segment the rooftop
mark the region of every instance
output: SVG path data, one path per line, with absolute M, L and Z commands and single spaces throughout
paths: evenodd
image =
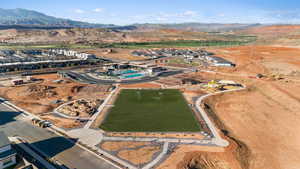
M 10 144 L 10 141 L 9 141 L 7 136 L 6 135 L 3 131 L 0 131 L 0 148 L 6 146 Z

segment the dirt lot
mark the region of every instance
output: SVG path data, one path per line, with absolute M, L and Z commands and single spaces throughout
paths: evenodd
M 106 141 L 108 142 L 104 142 L 101 146 L 101 148 L 107 151 L 117 151 L 127 148 L 132 148 L 140 146 L 148 145 L 151 143 L 149 142 L 141 142 L 125 141 Z
M 300 71 L 300 60 L 299 56 L 300 48 L 281 47 L 273 46 L 245 46 L 241 47 L 237 47 L 220 49 L 209 50 L 219 56 L 226 58 L 231 61 L 237 64 L 237 67 L 233 69 L 217 69 L 221 71 L 233 73 L 241 75 L 255 76 L 257 73 L 268 74 L 275 74 L 277 73 L 286 75 L 290 75 L 294 71 Z
M 58 127 L 59 127 L 67 129 L 75 128 L 83 126 L 83 123 L 79 123 L 81 122 L 75 120 L 62 118 L 51 115 L 41 115 L 42 119 L 51 121 L 54 124 Z
M 39 115 L 48 115 L 44 118 L 50 119 L 58 124 L 62 126 L 73 126 L 68 124 L 72 121 L 61 118 L 55 117 L 46 113 L 52 112 L 54 108 L 65 102 L 78 99 L 103 99 L 107 96 L 108 90 L 110 86 L 102 86 L 81 84 L 65 79 L 59 83 L 54 81 L 60 79 L 58 75 L 54 74 L 46 75 L 33 76 L 36 78 L 45 80 L 41 83 L 37 84 L 33 84 L 16 87 L 0 87 L 0 96 L 8 99 L 18 106 L 32 113 Z M 59 100 L 61 102 L 56 102 Z M 75 125 L 77 125 L 75 121 Z
M 190 145 L 181 145 L 176 148 L 175 149 L 173 153 L 167 158 L 165 162 L 158 166 L 157 169 L 172 169 L 170 168 L 191 169 L 227 169 L 231 168 L 234 169 L 241 169 L 239 165 L 236 160 L 232 160 L 234 156 L 230 150 L 231 150 L 233 146 L 231 146 L 227 148 L 222 148 L 206 146 Z
M 210 49 L 217 54 L 238 64 L 236 68 L 216 68 L 215 71 L 222 72 L 217 74 L 213 73 L 194 73 L 194 76 L 200 76 L 205 79 L 224 79 L 233 80 L 247 85 L 248 89 L 242 92 L 230 93 L 219 95 L 209 98 L 206 102 L 212 110 L 210 117 L 216 121 L 220 129 L 223 129 L 224 134 L 228 135 L 228 139 L 236 146 L 230 148 L 223 152 L 217 152 L 209 153 L 209 150 L 203 149 L 199 150 L 186 148 L 182 147 L 178 149 L 169 157 L 174 160 L 167 160 L 158 168 L 199 169 L 221 169 L 225 168 L 260 169 L 298 169 L 300 165 L 300 138 L 298 135 L 300 119 L 299 115 L 300 105 L 300 97 L 296 94 L 300 92 L 299 74 L 294 72 L 299 71 L 300 67 L 299 57 L 300 49 L 295 48 L 272 46 L 245 46 L 232 48 Z M 256 79 L 255 77 L 257 73 L 262 73 L 268 77 L 273 74 L 282 74 L 284 78 L 280 80 L 276 80 L 268 78 Z M 211 164 L 220 164 L 224 164 L 220 166 Z
M 121 84 L 120 87 L 127 88 L 161 88 L 161 85 L 156 83 L 139 83 L 137 84 Z
M 143 164 L 147 163 L 151 161 L 154 154 L 159 152 L 160 150 L 160 146 L 148 146 L 140 148 L 133 150 L 123 150 L 118 153 L 118 156 L 123 159 L 127 160 L 136 165 Z
M 300 148 L 298 132 L 300 129 L 299 125 L 300 120 L 299 116 L 300 104 L 300 97 L 296 93 L 300 92 L 300 84 L 286 84 L 275 82 L 257 82 L 249 90 L 244 92 L 214 97 L 209 99 L 209 103 L 213 106 L 215 111 L 218 116 L 224 123 L 229 131 L 235 136 L 248 145 L 252 152 L 250 158 L 248 159 L 251 163 L 249 168 L 254 169 L 266 168 L 275 169 L 295 169 L 300 167 Z
M 72 102 L 60 107 L 57 111 L 64 114 L 75 117 L 91 117 L 96 111 L 99 106 L 102 102 L 101 100 L 95 101 L 85 100 L 82 99 L 73 101 Z
M 53 102 L 57 100 L 66 101 L 76 100 L 81 98 L 92 99 L 98 98 L 97 99 L 105 98 L 109 86 L 100 86 L 92 85 L 80 84 L 76 82 L 65 80 L 59 84 L 53 81 L 60 79 L 58 75 L 54 74 L 50 75 L 36 76 L 36 78 L 45 79 L 42 83 L 38 84 L 30 85 L 15 87 L 0 87 L 0 95 L 8 99 L 27 110 L 35 114 L 41 114 L 50 111 L 58 105 Z
M 104 142 L 101 146 L 101 148 L 107 151 L 113 151 L 117 152 L 117 156 L 130 162 L 136 165 L 138 165 L 146 163 L 151 161 L 154 154 L 160 151 L 160 146 L 155 145 L 151 145 L 151 142 L 136 142 L 128 141 L 130 142 L 124 141 L 106 141 L 108 142 Z

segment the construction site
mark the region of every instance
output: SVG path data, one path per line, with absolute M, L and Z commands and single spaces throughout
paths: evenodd
M 101 63 L 96 67 L 80 68 L 68 71 L 56 72 L 34 75 L 19 75 L 11 74 L 0 78 L 0 96 L 35 116 L 41 121 L 32 120 L 35 125 L 41 122 L 51 123 L 50 128 L 57 129 L 69 137 L 78 139 L 80 143 L 99 155 L 122 168 L 143 169 L 153 168 L 166 169 L 258 169 L 266 168 L 275 169 L 298 169 L 300 152 L 294 147 L 299 147 L 298 129 L 300 120 L 298 116 L 300 83 L 300 62 L 299 58 L 300 48 L 281 38 L 270 44 L 260 44 L 264 35 L 263 43 L 273 39 L 274 28 L 271 26 L 245 30 L 258 36 L 258 42 L 254 44 L 227 47 L 191 48 L 168 48 L 136 49 L 114 48 L 80 49 L 84 53 L 89 53 L 98 57 L 109 59 L 111 63 Z M 137 80 L 136 74 L 143 76 L 152 76 L 156 78 L 128 83 L 119 83 L 122 77 Z M 195 51 L 203 58 L 212 54 L 218 57 L 216 62 L 207 59 L 191 58 Z M 284 26 L 280 36 L 285 36 L 288 32 L 298 28 Z M 175 74 L 163 74 L 170 70 L 178 72 Z M 107 83 L 101 80 L 111 80 L 115 83 Z M 222 61 L 229 65 L 215 64 Z

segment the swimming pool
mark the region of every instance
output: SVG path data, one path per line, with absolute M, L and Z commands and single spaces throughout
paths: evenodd
M 141 73 L 137 73 L 135 74 L 126 75 L 119 77 L 122 79 L 126 79 L 138 77 L 144 76 L 145 75 Z
M 127 70 L 123 71 L 119 74 L 125 75 L 126 74 L 137 73 L 137 71 L 131 70 Z

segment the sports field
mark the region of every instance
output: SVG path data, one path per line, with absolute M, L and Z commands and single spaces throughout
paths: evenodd
M 106 118 L 99 128 L 101 128 L 106 131 L 123 132 L 189 132 L 193 132 L 200 131 L 200 126 L 197 122 L 194 116 L 192 111 L 187 104 L 183 96 L 179 90 L 173 89 L 148 90 L 124 89 L 120 93 L 114 105 Z

